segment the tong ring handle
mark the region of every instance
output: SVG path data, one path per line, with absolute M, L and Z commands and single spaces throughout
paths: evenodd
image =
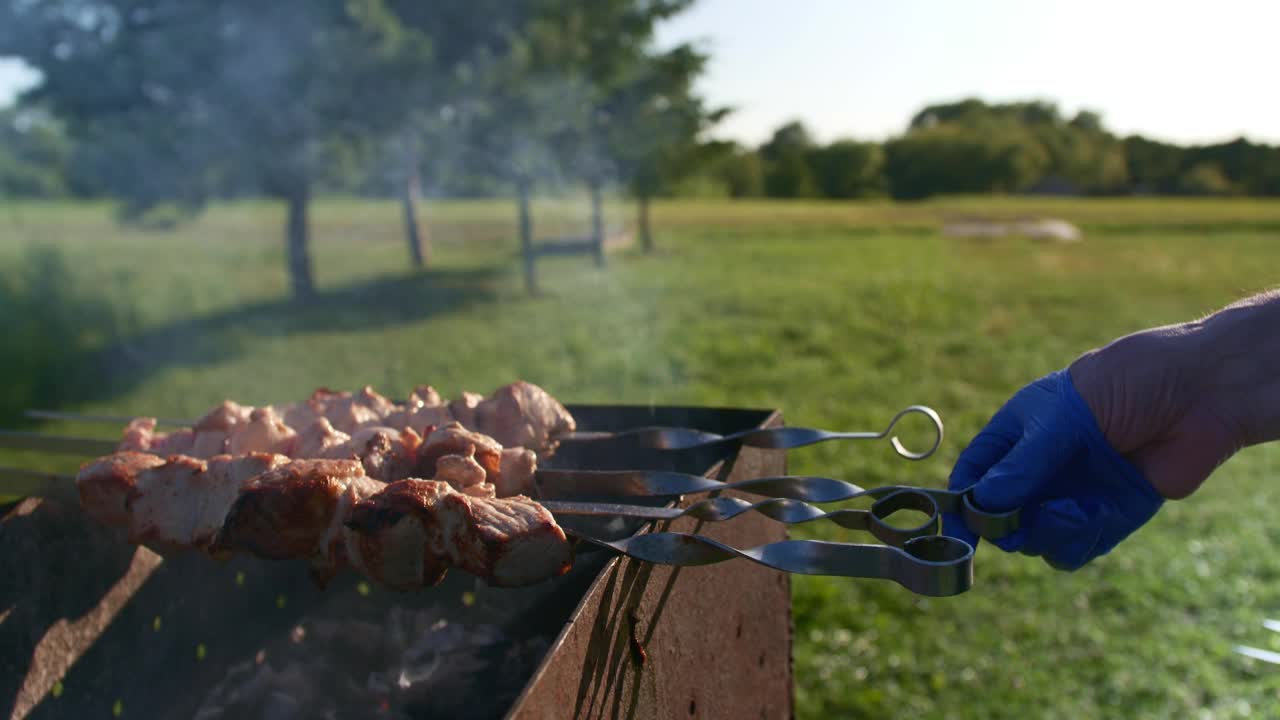
M 874 537 L 889 545 L 905 548 L 906 544 L 915 539 L 939 534 L 941 524 L 941 511 L 935 499 L 925 492 L 909 489 L 904 489 L 879 498 L 872 504 L 869 514 L 868 529 Z M 898 527 L 887 522 L 890 516 L 902 510 L 910 510 L 920 512 L 927 516 L 925 520 L 916 526 L 905 528 Z
M 961 514 L 966 526 L 983 538 L 989 540 L 998 540 L 1006 537 L 1021 528 L 1021 510 L 1017 508 L 1003 512 L 992 512 L 978 508 L 971 489 L 962 493 L 961 502 Z

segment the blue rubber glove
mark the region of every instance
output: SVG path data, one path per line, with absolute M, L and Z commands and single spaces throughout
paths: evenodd
M 999 512 L 1022 508 L 1022 527 L 994 544 L 1006 551 L 1039 556 L 1056 569 L 1073 570 L 1106 553 L 1157 514 L 1164 500 L 1133 464 L 1118 454 L 1104 437 L 1092 412 L 1074 387 L 1069 372 L 1062 369 L 1027 386 L 1013 396 L 961 454 L 950 477 L 949 488 L 960 491 L 972 487 L 975 504 L 985 510 Z M 956 514 L 944 517 L 944 532 L 976 546 L 977 538 Z

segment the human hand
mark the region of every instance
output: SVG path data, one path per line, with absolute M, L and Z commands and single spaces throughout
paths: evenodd
M 1022 527 L 1013 534 L 994 543 L 1005 551 L 1040 556 L 1054 568 L 1074 570 L 1110 550 L 1157 513 L 1164 499 L 1144 478 L 1138 468 L 1121 456 L 1106 440 L 1085 401 L 1076 390 L 1069 372 L 1064 370 L 1045 377 L 1021 389 L 997 413 L 960 456 L 950 478 L 951 490 L 972 489 L 974 504 L 987 511 L 998 512 L 1021 509 Z M 945 517 L 945 532 L 976 545 L 977 538 L 956 515 Z
M 1157 513 L 1163 499 L 1181 499 L 1191 494 L 1224 462 L 1244 446 L 1280 439 L 1280 373 L 1274 359 L 1280 351 L 1280 293 L 1268 292 L 1236 303 L 1206 319 L 1134 333 L 1081 357 L 1071 367 L 1026 386 L 1001 409 L 961 455 L 949 480 L 951 489 L 972 489 L 975 503 L 989 511 L 1022 510 L 1023 529 L 995 544 L 1006 550 L 1041 556 L 1052 566 L 1074 570 L 1112 548 Z M 948 534 L 977 542 L 958 516 L 944 518 Z

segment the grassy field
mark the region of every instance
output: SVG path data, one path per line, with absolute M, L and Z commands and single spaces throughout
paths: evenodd
M 424 210 L 436 242 L 436 268 L 424 274 L 409 273 L 393 204 L 334 200 L 317 207 L 313 220 L 320 297 L 307 305 L 288 302 L 280 255 L 281 210 L 269 204 L 223 206 L 170 234 L 121 230 L 100 206 L 0 205 L 0 315 L 10 332 L 0 352 L 0 415 L 12 425 L 16 409 L 33 403 L 82 410 L 188 416 L 225 397 L 264 402 L 302 396 L 314 387 L 373 385 L 394 395 L 427 381 L 449 394 L 527 377 L 570 401 L 711 404 L 782 407 L 790 423 L 845 429 L 877 429 L 902 406 L 927 402 L 945 417 L 949 434 L 938 456 L 922 464 L 899 461 L 885 445 L 826 445 L 791 453 L 793 471 L 837 476 L 865 485 L 896 483 L 943 485 L 955 455 L 1002 401 L 1018 387 L 1119 334 L 1199 315 L 1246 293 L 1280 284 L 1280 203 L 1248 201 L 958 199 L 919 204 L 673 203 L 656 207 L 658 254 L 616 254 L 604 272 L 574 258 L 543 265 L 543 296 L 524 298 L 514 257 L 513 205 L 494 202 L 435 204 Z M 976 588 L 960 598 L 927 601 L 889 584 L 802 577 L 794 580 L 796 708 L 801 717 L 1236 717 L 1280 715 L 1280 669 L 1232 655 L 1236 642 L 1280 650 L 1280 636 L 1263 631 L 1261 620 L 1280 611 L 1280 524 L 1267 509 L 1280 504 L 1280 447 L 1246 450 L 1191 500 L 1171 505 L 1116 553 L 1073 575 L 1053 572 L 1035 560 L 980 550 Z M 1074 246 L 1012 238 L 978 241 L 943 239 L 936 227 L 949 216 L 1060 216 L 1083 224 L 1087 238 Z M 584 204 L 557 203 L 538 207 L 539 228 L 548 235 L 582 231 Z M 865 541 L 856 533 L 814 527 L 803 535 Z M 2 462 L 34 464 L 38 459 L 9 453 Z

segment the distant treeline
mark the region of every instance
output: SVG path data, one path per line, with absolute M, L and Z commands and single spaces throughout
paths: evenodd
M 949 193 L 1027 193 L 1111 195 L 1139 194 L 1280 196 L 1280 148 L 1239 139 L 1215 145 L 1181 146 L 1134 136 L 1120 138 L 1106 130 L 1098 114 L 1083 111 L 1068 119 L 1054 104 L 1042 102 L 988 104 L 978 100 L 928 106 L 913 117 L 905 134 L 883 143 L 840 140 L 820 145 L 800 122 L 787 123 L 757 149 L 730 143 L 709 143 L 698 169 L 664 185 L 665 195 L 846 199 L 889 196 L 908 200 Z M 79 165 L 73 142 L 54 118 L 38 111 L 0 111 L 0 193 L 13 197 L 93 196 L 106 191 L 95 186 L 95 173 Z M 506 179 L 456 167 L 432 177 L 428 166 L 427 186 L 437 195 L 493 195 L 508 192 Z M 336 173 L 327 189 L 370 194 L 395 193 L 395 187 L 377 175 L 354 168 L 348 174 Z
M 906 133 L 881 144 L 842 139 L 825 145 L 816 143 L 801 122 L 781 126 L 759 149 L 727 144 L 687 191 L 718 192 L 736 197 L 843 198 L 890 196 L 900 199 L 918 199 L 938 194 L 971 193 L 1035 193 L 1109 195 L 1146 194 L 1193 195 L 1280 195 L 1280 148 L 1252 143 L 1243 138 L 1215 145 L 1181 146 L 1134 136 L 1121 138 L 1106 130 L 1099 115 L 1085 110 L 1068 119 L 1054 104 L 1043 102 L 988 104 L 976 99 L 926 107 L 911 119 Z

